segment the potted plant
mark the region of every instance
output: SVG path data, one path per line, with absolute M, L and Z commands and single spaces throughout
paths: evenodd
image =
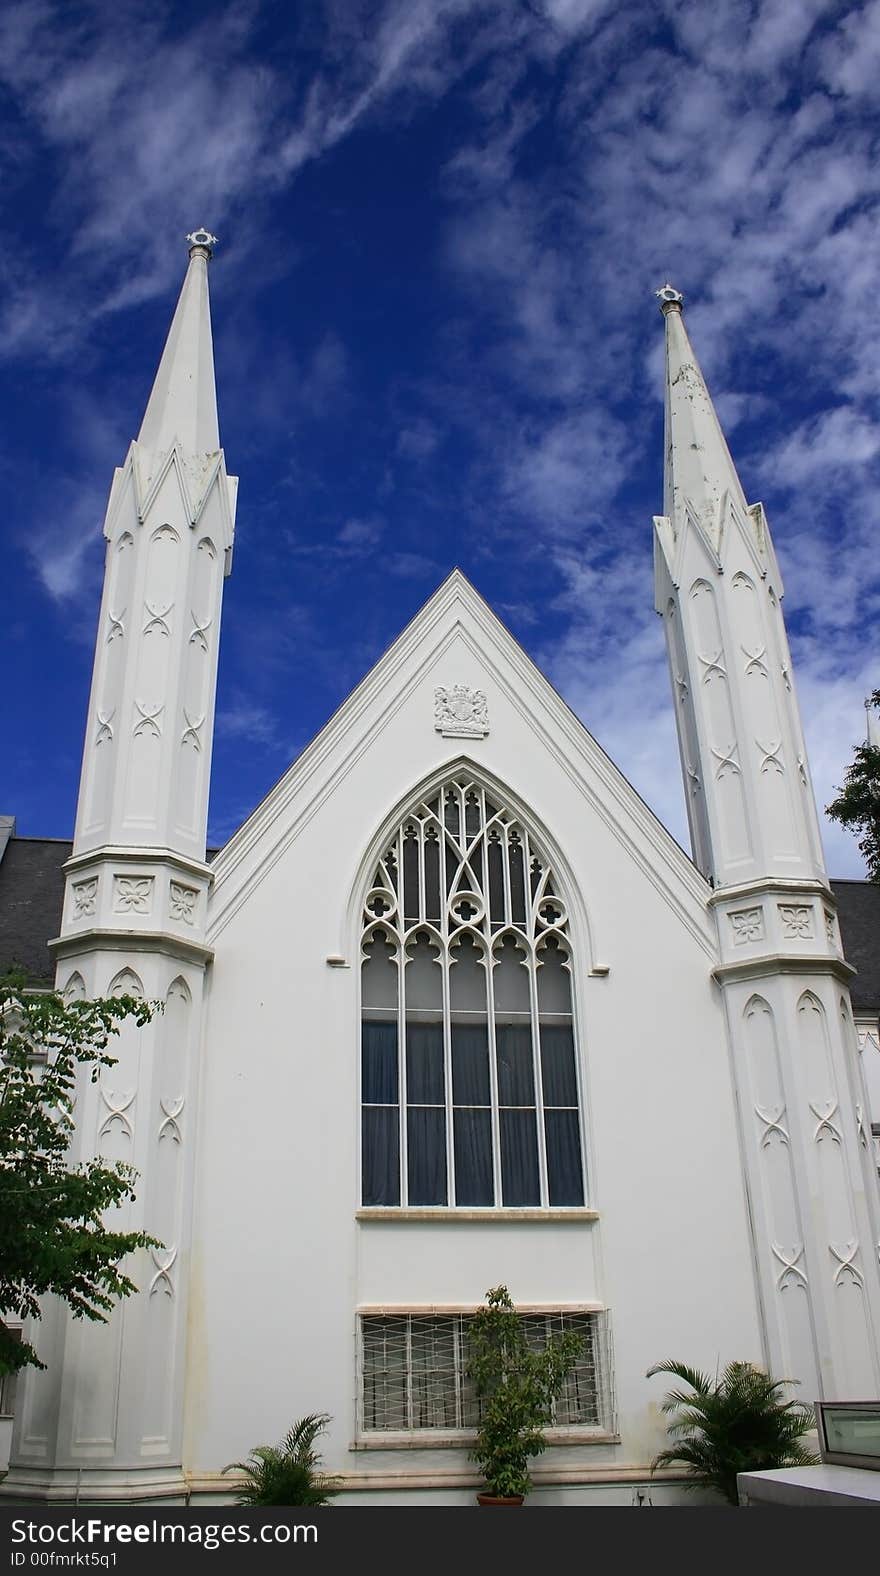
M 540 1350 L 530 1347 L 525 1328 L 504 1285 L 489 1290 L 485 1306 L 478 1312 L 470 1325 L 467 1368 L 480 1402 L 480 1424 L 471 1457 L 482 1468 L 486 1490 L 477 1496 L 480 1505 L 520 1505 L 531 1486 L 528 1460 L 546 1449 L 544 1430 L 552 1418 L 553 1405 L 582 1348 L 581 1336 L 571 1331 L 549 1339 Z
M 772 1379 L 767 1373 L 746 1362 L 736 1361 L 727 1364 L 719 1380 L 671 1359 L 650 1368 L 646 1377 L 665 1372 L 683 1381 L 689 1390 L 670 1390 L 662 1403 L 662 1411 L 673 1419 L 667 1427 L 674 1443 L 655 1457 L 651 1467 L 683 1463 L 692 1475 L 692 1486 L 709 1485 L 731 1505 L 738 1505 L 737 1473 L 815 1464 L 819 1458 L 800 1441 L 815 1426 L 812 1410 L 800 1401 L 782 1399 L 788 1381 Z
M 230 1463 L 223 1471 L 237 1470 L 245 1474 L 245 1480 L 238 1491 L 237 1503 L 250 1506 L 318 1506 L 328 1504 L 338 1489 L 336 1481 L 320 1470 L 321 1457 L 314 1448 L 316 1439 L 330 1421 L 328 1414 L 310 1414 L 295 1423 L 279 1446 L 258 1446 L 252 1450 L 246 1461 Z

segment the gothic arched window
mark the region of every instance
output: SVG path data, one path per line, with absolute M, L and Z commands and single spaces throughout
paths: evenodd
M 365 904 L 362 949 L 362 1201 L 365 1206 L 574 1207 L 584 1205 L 582 1141 L 573 1023 L 568 916 L 546 856 L 524 823 L 481 785 L 456 775 L 429 794 L 405 816 L 380 857 Z

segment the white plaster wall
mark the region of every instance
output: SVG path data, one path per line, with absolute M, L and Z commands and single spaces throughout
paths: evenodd
M 367 704 L 295 770 L 294 792 L 279 787 L 218 862 L 203 1060 L 189 1347 L 185 1463 L 206 1474 L 281 1436 L 294 1418 L 316 1409 L 334 1416 L 325 1454 L 331 1467 L 351 1471 L 450 1460 L 447 1452 L 349 1452 L 355 1431 L 355 1310 L 365 1304 L 480 1303 L 488 1287 L 503 1280 L 517 1302 L 604 1302 L 611 1308 L 621 1444 L 587 1447 L 586 1460 L 648 1463 L 664 1438 L 657 1405 L 665 1384 L 644 1378 L 648 1365 L 668 1355 L 710 1368 L 731 1358 L 762 1358 L 723 1019 L 711 972 L 714 945 L 701 880 L 627 790 L 615 807 L 597 752 L 580 756 L 572 717 L 480 605 L 474 615 L 460 608 L 401 655 L 393 681 L 377 670 Z M 357 903 L 349 904 L 365 851 L 398 802 L 433 772 L 465 753 L 532 810 L 537 829 L 547 828 L 583 898 L 591 935 L 575 903 L 576 1007 L 584 1083 L 593 1223 L 357 1222 L 359 1178 Z M 458 682 L 487 693 L 492 731 L 484 741 L 445 740 L 433 727 L 433 686 Z M 330 968 L 326 957 L 341 952 L 353 967 Z M 608 965 L 608 977 L 587 977 L 590 964 Z

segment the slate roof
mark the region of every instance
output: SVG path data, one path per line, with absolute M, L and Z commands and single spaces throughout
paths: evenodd
M 0 976 L 13 967 L 23 969 L 30 984 L 50 986 L 54 983 L 55 967 L 46 942 L 59 936 L 64 888 L 63 865 L 72 853 L 72 842 L 65 840 L 12 837 L 8 840 L 0 865 Z
M 64 885 L 62 866 L 70 856 L 73 844 L 66 840 L 27 838 L 10 837 L 0 861 L 0 976 L 13 965 L 23 968 L 32 984 L 49 986 L 54 982 L 54 966 L 46 941 L 59 935 Z M 839 922 L 846 958 L 859 971 L 850 986 L 855 1013 L 880 1016 L 880 884 L 853 880 L 833 880 L 831 885 L 837 899 Z M 210 849 L 207 858 L 211 859 L 217 850 Z
M 838 903 L 838 918 L 846 959 L 858 971 L 850 986 L 855 1014 L 871 1013 L 880 1017 L 880 883 L 852 880 L 833 880 L 831 884 Z

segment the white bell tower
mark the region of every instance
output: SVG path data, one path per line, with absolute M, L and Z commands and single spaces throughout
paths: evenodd
M 800 1380 L 802 1399 L 860 1399 L 880 1392 L 880 1206 L 848 986 L 853 970 L 845 963 L 824 860 L 781 608 L 782 584 L 763 506 L 747 503 L 684 325 L 681 294 L 667 284 L 658 293 L 666 328 L 665 513 L 655 520 L 655 607 L 664 619 L 694 857 L 712 885 L 721 961 L 714 974 L 724 994 L 768 1364 L 775 1377 Z
M 106 561 L 73 852 L 68 864 L 61 935 L 55 943 L 58 988 L 70 996 L 134 995 L 164 1002 L 164 1011 L 140 1032 L 126 1028 L 117 1044 L 118 1063 L 77 1089 L 76 1159 L 99 1153 L 135 1165 L 137 1198 L 114 1217 L 120 1229 L 142 1229 L 161 1240 L 164 1248 L 138 1253 L 127 1267 L 140 1292 L 117 1305 L 107 1324 L 71 1319 L 64 1304 L 50 1304 L 36 1336 L 47 1370 L 23 1374 L 6 1493 L 22 1497 L 130 1500 L 183 1495 L 182 1454 L 183 1391 L 201 1007 L 206 962 L 205 925 L 210 869 L 205 860 L 210 764 L 223 581 L 230 568 L 237 482 L 227 475 L 218 429 L 207 274 L 215 240 L 204 228 L 189 236 L 189 265 L 139 435 L 113 479 L 104 527 Z

